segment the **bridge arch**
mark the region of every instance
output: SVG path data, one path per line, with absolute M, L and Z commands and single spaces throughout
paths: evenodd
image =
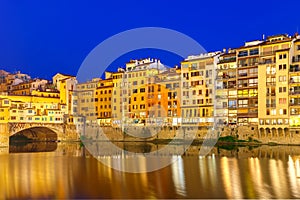
M 23 140 L 42 141 L 57 141 L 58 139 L 58 133 L 54 130 L 50 128 L 40 126 L 42 127 L 32 127 L 26 128 L 22 130 L 16 132 L 10 135 L 9 139 L 12 140 Z

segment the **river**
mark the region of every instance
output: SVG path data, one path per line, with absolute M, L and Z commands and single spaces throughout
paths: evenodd
M 238 147 L 214 147 L 208 155 L 202 157 L 198 154 L 200 146 L 190 146 L 184 155 L 167 155 L 175 159 L 174 163 L 158 170 L 146 173 L 133 173 L 118 171 L 98 161 L 79 143 L 34 143 L 21 146 L 12 144 L 8 153 L 0 153 L 0 199 L 8 199 L 49 198 L 54 199 L 111 198 L 200 198 L 294 198 L 300 198 L 300 146 L 278 146 Z M 117 145 L 142 153 L 147 145 L 146 150 L 160 148 L 159 145 L 140 143 L 120 143 Z M 114 162 L 120 163 L 128 161 L 126 156 L 114 156 Z M 143 160 L 138 163 L 127 163 L 127 165 L 144 165 Z M 157 155 L 158 162 L 165 156 Z M 106 155 L 105 159 L 111 159 L 112 155 Z M 180 144 L 175 148 L 183 148 Z

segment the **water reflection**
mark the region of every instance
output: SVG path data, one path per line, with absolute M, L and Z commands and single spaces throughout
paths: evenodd
M 30 152 L 48 152 L 55 151 L 57 148 L 57 143 L 55 142 L 16 142 L 14 143 L 10 143 L 9 148 L 9 152 L 12 153 Z
M 300 198 L 300 168 L 299 163 L 300 147 L 262 147 L 251 149 L 245 147 L 230 151 L 214 148 L 209 156 L 201 157 L 196 154 L 198 147 L 192 147 L 185 156 L 175 155 L 171 158 L 177 161 L 173 164 L 158 171 L 147 173 L 124 173 L 110 168 L 93 158 L 86 150 L 75 143 L 63 144 L 59 143 L 56 150 L 52 152 L 28 153 L 14 153 L 0 155 L 0 199 L 33 198 L 57 198 L 61 199 L 88 198 L 268 198 Z M 142 168 L 148 164 L 141 156 L 138 161 L 131 162 L 129 158 L 124 155 L 102 156 L 116 164 L 122 163 L 128 165 L 132 164 Z M 169 157 L 160 155 L 153 159 L 153 165 Z

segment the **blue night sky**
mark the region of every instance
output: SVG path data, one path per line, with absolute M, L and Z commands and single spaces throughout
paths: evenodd
M 300 1 L 279 1 L 275 0 L 269 1 L 260 0 L 244 1 L 187 1 L 156 0 L 146 1 L 141 0 L 133 1 L 129 0 L 121 1 L 74 1 L 32 0 L 24 1 L 0 0 L 0 68 L 12 72 L 19 70 L 33 76 L 50 79 L 57 72 L 75 75 L 84 59 L 93 48 L 109 37 L 120 32 L 130 29 L 149 26 L 169 28 L 183 33 L 193 38 L 198 42 L 208 51 L 222 50 L 224 48 L 233 48 L 241 46 L 246 41 L 262 38 L 262 34 L 271 35 L 282 33 L 294 34 L 300 27 Z M 149 57 L 160 58 L 166 65 L 173 66 L 183 59 L 171 53 L 148 49 L 131 52 L 120 57 L 109 67 L 110 72 L 120 66 L 124 66 L 124 63 L 130 59 Z

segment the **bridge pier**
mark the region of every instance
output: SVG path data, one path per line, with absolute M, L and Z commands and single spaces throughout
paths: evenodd
M 0 123 L 0 148 L 3 147 L 8 147 L 9 145 L 9 128 L 7 123 Z

